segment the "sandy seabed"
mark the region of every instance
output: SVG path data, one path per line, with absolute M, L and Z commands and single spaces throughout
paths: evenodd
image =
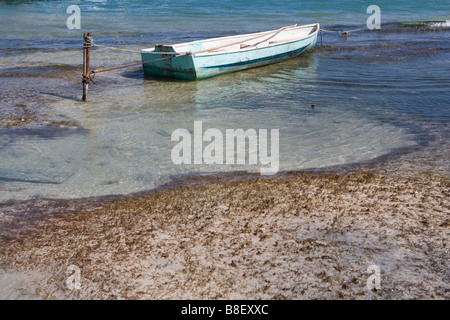
M 35 295 L 47 299 L 437 299 L 450 299 L 449 246 L 450 179 L 439 175 L 421 174 L 406 178 L 380 173 L 359 171 L 343 172 L 290 172 L 276 177 L 236 179 L 202 178 L 195 184 L 154 191 L 144 196 L 108 202 L 96 209 L 55 216 L 42 226 L 23 236 L 6 241 L 0 251 L 3 269 L 27 274 Z M 380 289 L 367 289 L 368 268 L 373 265 L 380 267 Z M 80 289 L 69 289 L 67 268 L 73 264 L 80 269 Z

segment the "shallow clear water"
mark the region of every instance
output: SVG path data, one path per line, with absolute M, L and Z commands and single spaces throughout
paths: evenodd
M 225 129 L 280 129 L 280 171 L 324 167 L 368 160 L 407 147 L 416 146 L 429 139 L 432 130 L 439 130 L 440 125 L 447 126 L 450 119 L 449 96 L 450 46 L 448 20 L 449 7 L 446 1 L 425 4 L 418 1 L 398 1 L 396 5 L 381 1 L 383 27 L 379 32 L 359 30 L 346 39 L 335 33 L 324 33 L 325 47 L 320 48 L 320 39 L 315 51 L 297 59 L 269 66 L 195 82 L 145 78 L 141 70 L 125 70 L 97 75 L 98 86 L 91 85 L 87 103 L 69 98 L 50 104 L 52 114 L 64 116 L 78 125 L 74 130 L 44 130 L 32 125 L 30 130 L 0 129 L 0 201 L 40 198 L 74 198 L 128 193 L 154 188 L 179 175 L 244 170 L 259 172 L 261 165 L 174 165 L 171 160 L 171 151 L 176 143 L 171 141 L 171 133 L 179 127 L 193 131 L 194 121 L 203 121 L 203 129 L 216 128 L 225 133 Z M 368 16 L 365 2 L 346 1 L 320 5 L 313 1 L 256 1 L 249 4 L 239 1 L 204 2 L 192 1 L 171 2 L 167 1 L 87 1 L 80 4 L 82 12 L 82 30 L 68 30 L 65 25 L 68 15 L 65 11 L 71 1 L 0 1 L 0 69 L 4 71 L 44 66 L 63 75 L 81 64 L 80 32 L 92 31 L 95 43 L 136 50 L 162 42 L 169 43 L 271 29 L 294 23 L 320 22 L 323 28 L 331 30 L 351 30 L 364 27 Z M 139 54 L 95 48 L 92 54 L 92 67 L 113 66 L 139 61 Z

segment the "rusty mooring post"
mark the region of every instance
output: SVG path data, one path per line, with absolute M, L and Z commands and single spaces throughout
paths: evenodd
M 86 101 L 90 76 L 90 47 L 92 46 L 92 42 L 91 33 L 84 33 L 83 36 L 83 90 L 83 96 L 81 100 Z

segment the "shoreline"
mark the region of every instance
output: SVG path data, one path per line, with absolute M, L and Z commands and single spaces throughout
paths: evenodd
M 450 177 L 419 173 L 407 178 L 374 170 L 344 170 L 309 172 L 290 172 L 276 177 L 230 178 L 215 182 L 201 177 L 198 181 L 151 191 L 144 194 L 103 202 L 80 202 L 64 214 L 58 210 L 33 229 L 17 238 L 7 241 L 0 252 L 1 268 L 11 274 L 30 275 L 26 291 L 45 299 L 444 299 L 450 298 L 449 250 L 446 244 L 450 223 L 449 216 Z M 374 264 L 381 267 L 382 290 L 371 291 L 366 288 L 367 267 Z M 82 290 L 69 290 L 66 285 L 66 268 L 71 265 L 77 265 L 82 271 Z
M 91 211 L 117 201 L 123 201 L 134 200 L 153 196 L 160 193 L 187 187 L 194 187 L 207 185 L 213 183 L 227 183 L 243 181 L 251 181 L 277 178 L 286 179 L 303 174 L 319 175 L 334 174 L 343 175 L 355 172 L 375 173 L 391 175 L 395 174 L 405 178 L 409 176 L 408 168 L 397 171 L 399 164 L 415 158 L 418 153 L 424 152 L 430 146 L 423 142 L 422 145 L 403 148 L 367 161 L 337 165 L 329 167 L 285 171 L 281 171 L 273 176 L 262 176 L 258 173 L 242 171 L 205 174 L 187 174 L 173 177 L 171 181 L 150 189 L 124 194 L 114 194 L 101 196 L 63 199 L 65 198 L 49 198 L 22 200 L 10 200 L 0 203 L 0 211 L 3 219 L 0 219 L 0 243 L 17 238 L 45 225 L 47 221 L 57 217 L 82 211 Z M 432 173 L 428 170 L 415 168 L 412 175 L 425 174 L 431 174 L 437 177 L 449 178 L 447 167 L 450 169 L 450 161 L 448 161 L 446 168 L 437 172 Z
M 369 161 L 326 168 L 283 172 L 271 177 L 242 172 L 183 176 L 155 189 L 124 195 L 66 200 L 49 199 L 18 201 L 0 204 L 0 211 L 9 210 L 12 218 L 0 222 L 0 292 L 10 283 L 13 297 L 37 297 L 47 299 L 405 299 L 450 299 L 449 251 L 446 241 L 449 237 L 450 187 L 448 149 L 448 140 L 435 138 L 416 147 L 396 151 Z M 381 268 L 381 290 L 371 291 L 366 288 L 367 268 L 375 264 Z M 81 290 L 71 290 L 66 287 L 67 269 L 72 264 L 81 269 Z M 31 97 L 37 98 L 37 119 L 45 118 L 45 102 L 34 92 L 30 92 Z M 59 100 L 68 84 L 61 83 L 61 90 L 50 95 Z M 450 132 L 446 126 L 442 131 L 446 137 Z M 18 97 L 26 101 L 31 98 L 27 95 Z
M 42 277 L 34 286 L 41 297 L 49 299 L 244 299 L 372 299 L 449 298 L 447 265 L 449 254 L 445 244 L 449 223 L 446 211 L 449 207 L 448 196 L 450 184 L 448 179 L 420 177 L 414 179 L 394 178 L 373 173 L 354 172 L 346 174 L 324 173 L 298 173 L 292 176 L 218 183 L 160 191 L 146 197 L 112 202 L 101 208 L 53 218 L 47 225 L 24 237 L 7 243 L 0 254 L 3 266 L 25 273 L 38 274 Z M 383 274 L 381 291 L 372 292 L 365 289 L 366 269 L 371 264 L 380 265 Z M 70 290 L 65 287 L 66 267 L 77 264 L 82 270 L 82 290 Z

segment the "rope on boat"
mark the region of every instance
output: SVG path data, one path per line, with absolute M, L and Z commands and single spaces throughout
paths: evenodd
M 93 46 L 107 49 L 116 50 L 125 51 L 127 52 L 140 53 L 140 51 L 128 49 L 113 47 L 103 46 L 101 45 L 93 44 Z
M 234 43 L 229 44 L 214 48 L 203 50 L 198 51 L 190 53 L 191 52 L 182 53 L 160 52 L 149 52 L 149 53 L 170 55 L 170 56 L 153 60 L 121 66 L 116 67 L 112 67 L 99 70 L 95 70 L 91 71 L 94 77 L 96 73 L 105 72 L 115 70 L 122 69 L 154 62 L 171 59 L 182 56 L 187 55 L 191 55 L 200 53 L 213 51 L 219 49 L 259 38 L 269 35 L 273 34 L 277 34 L 285 29 L 290 28 L 298 26 L 296 24 L 291 26 L 286 26 L 279 29 L 256 36 L 254 38 L 248 39 Z M 94 46 L 108 49 L 125 51 L 132 52 L 136 53 L 136 52 L 140 53 L 140 51 L 125 49 L 114 47 L 109 47 L 95 44 L 92 37 L 86 37 L 84 45 L 87 46 Z M 89 78 L 84 81 L 93 81 Z
M 296 23 L 295 25 L 287 26 L 283 27 L 279 29 L 262 34 L 250 39 L 246 39 L 242 41 L 237 42 L 213 48 L 202 50 L 190 53 L 192 55 L 200 53 L 214 51 L 223 48 L 231 46 L 242 43 L 247 41 L 251 41 L 268 35 L 275 34 L 275 35 L 286 29 L 296 27 L 297 25 Z M 94 43 L 92 38 L 90 37 L 86 37 L 91 39 L 90 40 L 91 46 L 94 46 L 107 49 L 118 50 L 137 53 L 140 53 L 140 51 L 133 50 L 114 47 L 110 47 L 106 46 L 98 45 Z M 167 55 L 172 55 L 175 53 L 167 52 L 145 52 L 150 54 Z M 188 54 L 189 53 L 185 52 L 187 53 L 179 53 L 183 55 Z
M 161 52 L 156 54 L 166 54 L 171 56 L 147 61 L 121 66 L 107 68 L 96 70 L 91 71 L 89 77 L 83 76 L 83 82 L 87 83 L 91 82 L 95 83 L 93 79 L 97 73 L 105 72 L 114 70 L 127 68 L 135 66 L 138 66 L 154 62 L 170 59 L 189 54 L 187 53 L 165 53 Z M 99 45 L 94 43 L 93 38 L 87 35 L 84 40 L 83 47 L 97 47 L 114 50 L 118 50 L 136 53 L 140 53 L 140 51 L 120 48 L 115 47 L 111 47 Z
M 170 55 L 170 56 L 147 61 L 121 66 L 107 68 L 96 70 L 91 71 L 92 77 L 84 79 L 84 81 L 93 82 L 93 77 L 98 73 L 105 72 L 137 66 L 164 60 L 172 59 L 176 57 L 193 54 L 217 50 L 218 48 L 203 50 L 191 53 L 189 52 L 178 53 L 164 52 L 146 52 L 151 54 L 166 55 Z M 117 50 L 131 52 L 136 53 L 140 53 L 140 51 L 134 50 L 115 47 L 112 47 L 95 44 L 92 38 L 88 36 L 85 39 L 84 46 L 104 48 L 104 49 Z M 335 33 L 339 33 L 339 35 L 344 35 L 347 39 L 351 32 L 356 32 L 365 29 L 360 27 L 359 29 L 338 31 L 334 30 L 319 29 L 322 38 L 322 32 Z M 291 26 L 287 26 L 274 31 L 263 34 L 254 38 L 259 38 L 274 33 L 278 33 L 287 28 L 295 27 L 296 25 Z M 323 38 L 321 41 L 323 45 Z M 233 43 L 233 45 L 237 43 Z
M 120 69 L 129 68 L 129 67 L 138 66 L 145 64 L 146 64 L 159 61 L 166 60 L 181 56 L 186 55 L 188 54 L 173 54 L 169 57 L 166 57 L 152 60 L 136 63 L 131 64 L 122 66 L 113 67 L 99 70 L 94 70 L 90 72 L 94 74 L 104 72 Z
M 121 48 L 115 47 L 106 46 L 95 44 L 92 45 L 92 46 L 106 49 L 123 51 L 135 53 L 141 53 L 141 51 L 128 49 Z M 176 53 L 172 52 L 146 52 L 146 54 L 150 54 L 165 55 L 173 55 Z M 178 54 L 188 54 L 188 52 L 182 52 Z

